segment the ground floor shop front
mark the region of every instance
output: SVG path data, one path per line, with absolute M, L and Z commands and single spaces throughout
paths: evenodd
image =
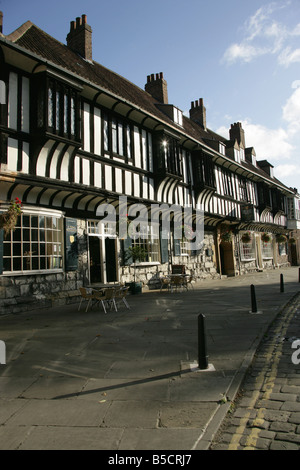
M 98 220 L 72 217 L 66 217 L 63 212 L 31 207 L 23 207 L 22 213 L 18 218 L 15 228 L 7 233 L 2 229 L 0 233 L 1 238 L 0 265 L 0 303 L 1 313 L 19 312 L 38 307 L 45 307 L 77 301 L 79 297 L 79 288 L 83 286 L 88 287 L 101 283 L 129 283 L 135 280 L 142 284 L 143 289 L 154 289 L 159 287 L 159 279 L 179 266 L 188 274 L 193 274 L 195 281 L 231 276 L 243 275 L 250 272 L 276 268 L 289 265 L 289 258 L 294 245 L 289 244 L 288 232 L 275 226 L 241 229 L 237 225 L 218 223 L 204 225 L 203 242 L 200 249 L 192 250 L 190 243 L 186 238 L 175 239 L 172 230 L 164 237 L 154 237 L 150 229 L 146 237 L 120 239 L 117 232 L 108 229 L 105 223 Z M 133 259 L 134 249 L 139 251 L 139 258 Z

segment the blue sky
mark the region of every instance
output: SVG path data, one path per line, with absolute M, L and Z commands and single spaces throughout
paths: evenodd
M 0 0 L 0 8 L 4 14 L 3 34 L 9 34 L 26 21 L 30 20 L 53 37 L 64 43 L 72 20 L 85 13 L 93 31 L 93 59 L 125 77 L 143 89 L 148 74 L 162 72 L 168 83 L 169 102 L 177 106 L 187 114 L 192 101 L 202 98 L 207 109 L 207 126 L 227 137 L 231 123 L 242 121 L 246 136 L 246 145 L 255 148 L 258 160 L 267 159 L 275 166 L 275 176 L 288 186 L 300 188 L 300 79 L 300 0 L 261 1 L 221 0 L 131 0 L 54 0 L 47 2 L 32 0 Z

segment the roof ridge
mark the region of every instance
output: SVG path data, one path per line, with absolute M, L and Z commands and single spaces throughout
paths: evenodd
M 20 38 L 34 25 L 31 21 L 28 20 L 22 25 L 14 31 L 8 35 L 5 36 L 5 38 L 13 42 L 17 41 Z

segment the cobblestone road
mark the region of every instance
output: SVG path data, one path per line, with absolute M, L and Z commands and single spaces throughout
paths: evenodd
M 278 316 L 269 329 L 257 352 L 238 395 L 211 446 L 211 450 L 300 450 L 300 296 L 300 292 L 285 308 Z

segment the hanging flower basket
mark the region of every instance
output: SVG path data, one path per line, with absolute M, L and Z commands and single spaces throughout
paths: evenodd
M 250 243 L 252 241 L 252 237 L 250 233 L 251 232 L 246 232 L 242 235 L 241 239 L 243 243 Z
M 279 234 L 278 236 L 277 234 L 276 241 L 279 244 L 285 244 L 287 241 L 287 237 L 283 234 Z
M 232 232 L 229 230 L 222 232 L 221 235 L 221 241 L 224 242 L 230 243 L 232 240 Z
M 184 225 L 181 226 L 182 236 L 182 241 L 191 241 L 195 236 L 194 231 L 193 233 L 193 228 L 189 225 L 184 224 Z
M 20 199 L 19 198 L 15 198 L 15 200 L 11 202 L 9 207 L 8 210 L 0 215 L 0 228 L 4 230 L 5 236 L 7 236 L 10 232 L 15 230 L 15 228 L 18 218 L 22 213 L 22 203 Z
M 261 236 L 261 240 L 265 243 L 269 243 L 271 240 L 271 238 L 269 234 L 265 233 L 264 232 Z
M 292 237 L 288 239 L 288 243 L 291 245 L 295 245 L 296 243 L 296 239 L 293 237 Z

